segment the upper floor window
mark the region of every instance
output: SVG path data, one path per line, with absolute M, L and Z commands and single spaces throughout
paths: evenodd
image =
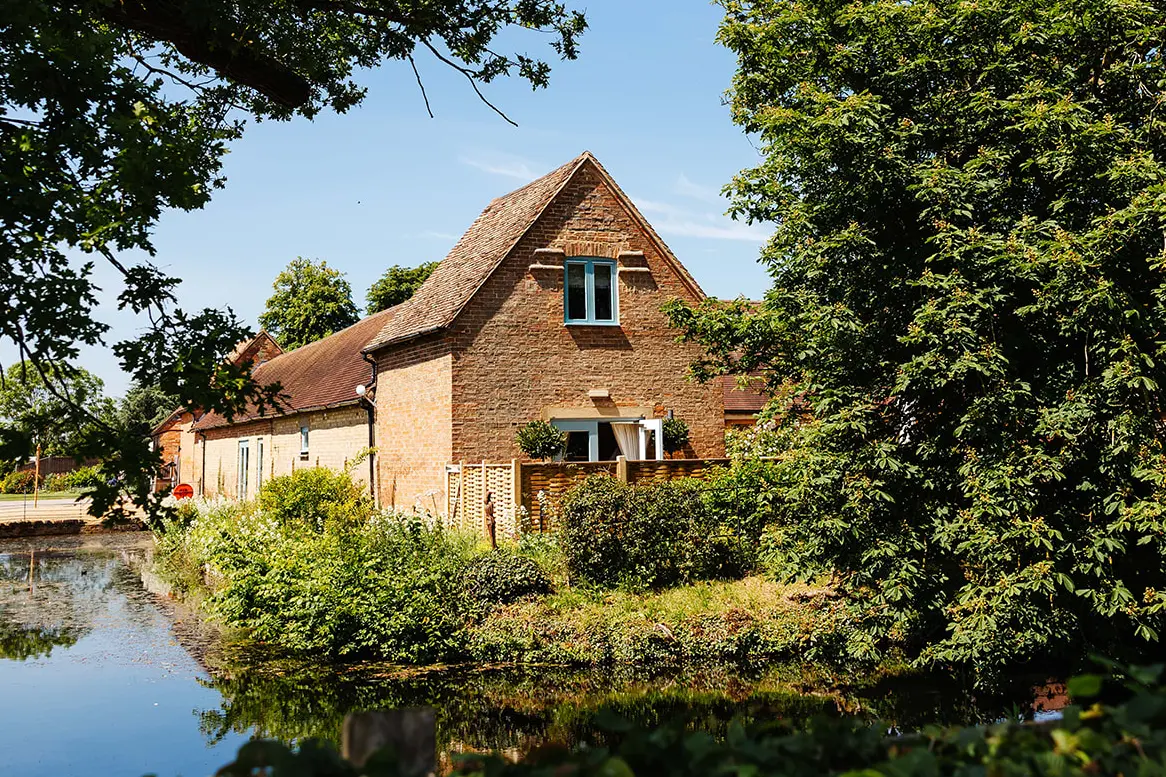
M 618 301 L 615 262 L 610 259 L 568 259 L 565 264 L 566 277 L 565 284 L 564 317 L 568 324 L 594 324 L 613 325 L 618 323 Z

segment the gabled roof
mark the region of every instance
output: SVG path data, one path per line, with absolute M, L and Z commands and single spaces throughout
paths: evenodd
M 560 192 L 583 167 L 591 165 L 628 212 L 656 245 L 660 253 L 697 297 L 705 296 L 698 285 L 593 155 L 586 151 L 575 159 L 513 192 L 493 200 L 478 217 L 413 297 L 397 306 L 398 312 L 365 346 L 366 352 L 448 327 Z
M 245 362 L 252 362 L 255 367 L 282 353 L 282 349 L 272 336 L 265 330 L 261 329 L 257 334 L 250 338 L 240 341 L 226 358 L 226 362 L 237 365 Z M 184 407 L 178 407 L 165 419 L 153 427 L 150 433 L 152 437 L 161 434 L 178 421 L 189 411 Z M 194 412 L 196 422 L 200 413 Z
M 277 356 L 257 366 L 252 373 L 255 382 L 262 386 L 278 382 L 282 389 L 282 405 L 279 409 L 267 408 L 263 415 L 254 408 L 230 421 L 216 413 L 207 413 L 192 426 L 197 431 L 264 418 L 354 404 L 359 401 L 355 386 L 370 384 L 372 367 L 362 356 L 362 346 L 390 321 L 400 305 L 369 316 L 353 325 L 330 336 Z

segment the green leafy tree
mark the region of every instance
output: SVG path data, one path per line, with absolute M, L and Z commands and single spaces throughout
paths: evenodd
M 389 61 L 407 62 L 424 96 L 420 73 L 426 61 L 456 70 L 483 101 L 482 85 L 510 75 L 541 88 L 548 83 L 550 66 L 539 58 L 505 51 L 497 41 L 521 30 L 545 34 L 554 55 L 574 60 L 585 20 L 554 0 L 396 0 L 239 3 L 222 0 L 162 2 L 158 0 L 26 0 L 5 4 L 0 34 L 0 268 L 0 336 L 23 360 L 38 365 L 75 364 L 81 347 L 105 346 L 108 326 L 93 315 L 101 291 L 94 283 L 94 262 L 107 263 L 122 281 L 108 289 L 122 307 L 143 317 L 142 335 L 111 345 L 123 368 L 143 385 L 156 385 L 185 405 L 232 416 L 247 406 L 269 403 L 280 389 L 253 385 L 246 365 L 233 365 L 224 359 L 249 332 L 230 311 L 185 312 L 175 307 L 175 280 L 148 261 L 131 265 L 120 258 L 135 248 L 152 255 L 151 231 L 163 209 L 200 209 L 224 182 L 220 165 L 230 143 L 241 136 L 245 120 L 310 118 L 326 108 L 344 113 L 366 94 L 354 74 Z M 109 426 L 97 445 L 108 466 L 122 470 L 124 483 L 144 482 L 156 459 L 138 437 Z M 133 495 L 153 510 L 160 506 L 144 484 Z M 68 408 L 78 425 L 94 421 L 83 407 Z
M 156 386 L 133 384 L 118 404 L 116 412 L 120 423 L 126 427 L 140 430 L 145 435 L 172 414 L 180 405 L 177 398 Z
M 267 300 L 265 310 L 259 317 L 259 323 L 288 351 L 326 337 L 359 321 L 359 314 L 352 298 L 351 287 L 342 272 L 329 267 L 325 261 L 316 263 L 298 256 L 277 277 L 273 285 L 274 294 Z
M 436 268 L 439 262 L 428 262 L 412 268 L 395 265 L 389 268 L 368 290 L 366 313 L 370 315 L 397 305 L 409 299 L 432 273 Z
M 100 378 L 82 369 L 69 370 L 59 365 L 50 365 L 43 373 L 30 365 L 17 363 L 0 372 L 0 426 L 4 431 L 6 450 L 3 458 L 14 460 L 26 459 L 40 447 L 42 455 L 82 456 L 89 436 L 95 433 L 94 424 L 76 425 L 70 407 L 78 404 L 94 417 L 106 417 L 112 412 L 113 402 L 103 395 L 103 383 Z
M 775 465 L 782 498 L 774 509 L 794 575 L 831 564 L 853 609 L 854 631 L 844 649 L 849 655 L 877 660 L 898 644 L 920 663 L 973 667 L 983 677 L 1023 663 L 1074 663 L 1091 650 L 1125 657 L 1159 653 L 1166 611 L 1166 453 L 1163 449 L 1163 387 L 1166 377 L 1166 113 L 1162 112 L 1166 18 L 1156 6 L 1121 0 L 1013 0 L 838 3 L 722 0 L 727 13 L 718 38 L 739 56 L 731 99 L 734 120 L 760 141 L 764 159 L 732 182 L 735 216 L 777 224 L 763 255 L 775 282 L 760 312 L 742 302 L 670 307 L 674 323 L 710 349 L 697 374 L 768 372 L 772 389 L 784 384 L 790 442 Z

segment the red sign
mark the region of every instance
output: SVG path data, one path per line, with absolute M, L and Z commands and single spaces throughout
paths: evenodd
M 178 499 L 183 499 L 192 498 L 194 494 L 194 490 L 192 486 L 186 483 L 182 483 L 175 487 L 172 492 L 174 497 Z

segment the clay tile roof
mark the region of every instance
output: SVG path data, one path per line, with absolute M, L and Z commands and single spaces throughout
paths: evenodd
M 358 402 L 355 386 L 362 384 L 367 385 L 371 378 L 371 365 L 362 358 L 362 346 L 391 320 L 401 305 L 369 316 L 349 327 L 328 337 L 277 356 L 255 368 L 252 376 L 261 386 L 277 382 L 282 386 L 284 407 L 276 414 L 269 408 L 264 417 L 254 410 L 234 419 L 234 424 L 259 418 L 338 406 Z M 193 427 L 196 431 L 227 425 L 231 422 L 216 413 L 206 413 Z
M 471 225 L 431 275 L 411 298 L 398 306 L 400 310 L 366 346 L 368 350 L 447 326 L 501 262 L 546 206 L 591 154 L 586 152 L 566 164 L 520 188 L 491 202 Z
M 369 351 L 403 340 L 448 327 L 476 292 L 497 268 L 551 202 L 581 167 L 588 163 L 594 166 L 602 178 L 660 247 L 662 253 L 699 298 L 704 296 L 700 288 L 594 156 L 587 150 L 573 160 L 524 186 L 491 202 L 472 224 L 414 296 L 399 306 L 399 311 L 364 348 Z
M 747 413 L 754 414 L 760 412 L 768 401 L 769 397 L 764 391 L 764 384 L 759 378 L 755 381 L 754 376 L 750 376 L 750 385 L 756 385 L 756 390 L 738 388 L 737 376 L 721 376 L 724 399 L 725 413 Z

